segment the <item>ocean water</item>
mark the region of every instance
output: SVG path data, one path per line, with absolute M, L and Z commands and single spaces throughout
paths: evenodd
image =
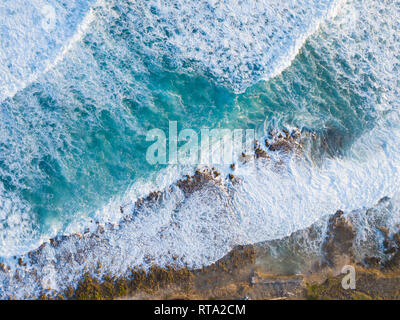
M 235 174 L 243 180 L 233 198 L 228 200 L 210 190 L 186 199 L 180 194 L 167 198 L 162 206 L 137 216 L 130 227 L 106 235 L 111 247 L 93 252 L 93 263 L 100 259 L 107 273 L 122 274 L 131 266 L 147 264 L 145 257 L 153 256 L 156 264 L 165 265 L 171 262 L 171 251 L 193 267 L 210 264 L 224 255 L 234 246 L 284 237 L 339 209 L 349 211 L 372 207 L 383 197 L 398 199 L 400 179 L 399 125 L 400 85 L 400 2 L 387 0 L 303 0 L 283 1 L 195 0 L 145 1 L 107 0 L 91 1 L 33 0 L 0 1 L 0 251 L 2 261 L 9 263 L 57 235 L 65 235 L 89 229 L 95 221 L 117 223 L 123 217 L 119 206 L 125 206 L 125 214 L 133 211 L 135 201 L 151 191 L 162 190 L 184 175 L 193 173 L 195 166 L 151 165 L 145 160 L 146 151 L 151 143 L 146 141 L 147 131 L 158 127 L 168 133 L 169 121 L 178 121 L 178 129 L 193 128 L 199 132 L 202 128 L 252 128 L 262 138 L 270 129 L 295 128 L 315 132 L 322 138 L 306 149 L 304 159 L 286 159 L 282 170 L 277 171 L 271 166 L 239 166 Z M 57 264 L 56 253 L 49 251 L 47 257 L 49 269 L 40 270 L 45 286 L 57 289 L 78 278 L 81 267 L 77 268 L 77 277 L 67 281 L 51 263 Z M 11 290 L 11 280 L 3 279 L 2 297 Z M 391 228 L 397 228 L 399 211 L 392 210 Z M 24 288 L 24 294 L 33 294 L 33 284 Z M 217 169 L 225 173 L 230 169 L 221 165 Z

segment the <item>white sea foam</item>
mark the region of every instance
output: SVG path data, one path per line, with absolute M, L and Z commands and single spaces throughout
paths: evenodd
M 68 39 L 75 30 L 76 26 L 81 20 L 83 14 L 87 8 L 79 1 L 65 3 L 59 2 L 49 2 L 57 10 L 57 23 L 52 30 L 44 31 L 41 22 L 42 18 L 40 9 L 48 2 L 38 1 L 34 3 L 23 1 L 8 1 L 0 4 L 0 16 L 5 19 L 0 39 L 4 45 L 0 53 L 0 101 L 12 96 L 17 92 L 38 79 L 43 72 L 47 72 L 60 61 L 65 53 L 73 46 L 90 22 L 91 16 L 87 15 L 72 38 Z M 2 183 L 0 183 L 0 256 L 5 257 L 25 252 L 37 247 L 44 241 L 48 239 L 48 235 L 40 234 L 38 218 L 32 212 L 29 203 L 20 199 L 17 193 L 5 191 Z M 35 138 L 30 135 L 25 135 L 23 141 L 15 136 L 13 141 L 12 134 L 6 129 L 7 123 L 14 122 L 13 118 L 8 117 L 6 106 L 3 104 L 2 117 L 3 125 L 0 129 L 0 134 L 3 143 L 12 146 L 12 150 L 7 149 L 11 153 L 5 152 L 1 155 L 7 158 L 6 163 L 10 165 L 11 172 L 1 169 L 0 173 L 2 177 L 19 186 L 20 173 L 30 167 L 28 163 L 34 159 L 36 154 L 40 154 L 39 146 L 34 142 Z M 21 120 L 25 114 L 14 110 L 14 116 Z M 25 164 L 21 163 L 20 155 L 25 154 L 24 158 Z M 60 228 L 56 228 L 53 234 L 57 233 Z M 23 121 L 17 121 L 23 126 Z M 70 40 L 66 46 L 66 40 Z
M 186 199 L 180 189 L 168 194 L 160 207 L 142 211 L 131 221 L 107 231 L 96 239 L 88 234 L 81 239 L 71 238 L 55 248 L 47 244 L 39 256 L 20 273 L 20 280 L 13 278 L 13 273 L 0 275 L 6 293 L 15 288 L 17 297 L 38 292 L 34 271 L 44 287 L 61 289 L 81 278 L 82 269 L 93 270 L 99 261 L 103 267 L 101 272 L 122 275 L 132 266 L 166 265 L 172 262 L 172 255 L 178 256 L 178 266 L 187 263 L 191 267 L 206 265 L 220 258 L 236 245 L 256 242 L 283 237 L 297 230 L 308 226 L 323 216 L 341 208 L 346 211 L 371 207 L 382 197 L 398 198 L 400 178 L 400 157 L 398 146 L 400 141 L 399 114 L 399 34 L 400 9 L 397 3 L 382 1 L 346 1 L 334 21 L 321 26 L 321 31 L 310 39 L 310 45 L 328 60 L 337 63 L 337 74 L 351 79 L 359 94 L 366 97 L 366 109 L 371 103 L 376 111 L 377 123 L 374 129 L 364 132 L 343 158 L 327 158 L 320 164 L 289 159 L 279 171 L 269 164 L 255 166 L 247 165 L 239 166 L 235 174 L 243 180 L 233 195 L 225 188 L 207 187 Z M 238 89 L 289 65 L 299 46 L 324 18 L 333 12 L 333 2 L 307 2 L 303 1 L 282 3 L 273 2 L 275 6 L 256 1 L 246 9 L 228 6 L 223 7 L 224 2 L 208 2 L 221 10 L 209 10 L 205 1 L 199 4 L 201 9 L 194 10 L 192 6 L 183 7 L 179 2 L 176 11 L 170 2 L 163 8 L 155 2 L 132 2 L 138 16 L 144 17 L 141 31 L 151 26 L 157 30 L 138 38 L 153 40 L 160 36 L 162 27 L 183 26 L 194 18 L 190 28 L 181 28 L 170 40 L 178 58 L 195 60 L 218 79 Z M 124 204 L 126 213 L 133 209 L 133 200 L 149 191 L 167 186 L 186 171 L 170 168 L 160 174 L 160 181 L 134 184 L 123 196 L 113 199 L 95 215 L 96 220 L 117 222 L 121 216 L 119 205 Z M 71 61 L 95 66 L 93 58 L 79 42 L 71 55 L 48 72 L 47 79 L 56 78 L 58 83 L 73 81 L 73 76 L 67 74 Z M 94 72 L 82 90 L 96 102 L 105 99 L 114 108 L 116 103 L 95 85 L 101 82 L 101 75 Z M 269 19 L 288 17 L 299 9 L 299 19 L 295 14 L 293 25 L 284 20 L 268 26 L 250 23 L 263 20 L 257 15 L 269 12 Z M 80 229 L 91 219 L 83 216 L 82 221 L 66 230 L 72 232 Z M 207 19 L 211 14 L 231 16 L 223 22 L 212 24 L 216 19 Z M 262 65 L 256 72 L 250 67 L 239 68 L 243 61 Z M 399 212 L 394 210 L 389 226 L 394 227 L 399 221 Z M 264 44 L 260 35 L 272 33 L 278 37 Z M 165 53 L 166 48 L 157 43 L 148 50 Z M 129 75 L 116 71 L 114 76 L 129 83 Z M 193 28 L 200 26 L 213 31 L 205 34 L 198 30 L 192 37 Z M 227 52 L 216 44 L 224 43 L 223 39 L 230 39 Z M 118 54 L 124 55 L 130 52 L 124 48 L 119 48 Z M 249 28 L 240 27 L 240 22 L 248 21 Z M 250 8 L 257 16 L 248 19 Z M 73 264 L 66 262 L 71 255 L 75 256 Z M 94 70 L 81 68 L 82 75 Z M 372 84 L 366 91 L 363 80 Z M 343 60 L 349 63 L 349 68 L 340 65 Z M 63 79 L 57 79 L 57 74 L 63 74 Z M 292 8 L 289 12 L 278 9 Z M 141 69 L 139 62 L 134 68 Z M 57 127 L 56 134 L 63 132 Z M 131 17 L 133 25 L 138 22 Z M 222 172 L 228 168 L 217 168 Z M 234 68 L 225 67 L 231 63 Z
M 87 21 L 78 28 L 82 20 L 89 9 L 89 5 L 95 1 L 81 0 L 66 1 L 62 0 L 6 0 L 1 2 L 0 7 L 1 26 L 0 33 L 0 39 L 2 46 L 0 53 L 0 101 L 12 96 L 17 92 L 38 79 L 40 75 L 54 65 L 68 48 L 71 36 L 73 41 L 79 35 L 83 26 L 88 25 Z
M 267 80 L 275 76 L 288 67 L 307 38 L 316 31 L 321 23 L 335 16 L 342 1 L 332 0 L 298 0 L 294 1 L 266 0 L 244 1 L 235 0 L 229 1 L 209 0 L 177 1 L 173 0 L 163 1 L 153 0 L 151 1 L 132 1 L 125 6 L 132 6 L 133 10 L 128 15 L 132 30 L 137 32 L 136 38 L 143 42 L 160 57 L 167 56 L 170 64 L 181 69 L 191 70 L 200 68 L 205 72 L 214 76 L 217 81 L 229 86 L 236 91 L 242 91 L 259 79 Z

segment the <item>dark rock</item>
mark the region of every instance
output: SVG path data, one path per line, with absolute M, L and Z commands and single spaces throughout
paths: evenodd
M 270 141 L 267 139 L 265 143 L 268 149 L 273 152 L 281 152 L 288 153 L 293 152 L 298 153 L 302 150 L 301 135 L 299 130 L 293 130 L 291 134 L 288 130 L 283 130 L 285 137 L 281 134 L 276 135 L 272 130 L 269 134 Z
M 19 266 L 26 266 L 27 264 L 23 262 L 23 259 L 21 258 L 19 258 L 18 261 Z
M 365 265 L 370 268 L 379 268 L 381 263 L 381 259 L 377 257 L 366 257 L 364 260 L 364 265 Z
M 162 192 L 160 191 L 154 191 L 156 192 L 151 192 L 147 198 L 145 200 L 148 202 L 155 202 L 162 198 Z
M 269 159 L 270 158 L 266 151 L 263 150 L 259 147 L 258 146 L 255 150 L 256 158 L 265 158 Z
M 206 170 L 196 170 L 195 174 L 191 177 L 187 176 L 185 180 L 179 180 L 176 184 L 185 194 L 187 196 L 203 188 L 203 186 L 211 181 L 213 181 L 218 182 L 214 179 L 220 175 L 220 173 L 214 170 L 204 169 Z
M 323 244 L 322 249 L 324 257 L 330 266 L 334 267 L 339 265 L 342 261 L 346 259 L 350 259 L 354 256 L 353 247 L 353 241 L 355 237 L 355 231 L 353 227 L 350 222 L 346 220 L 343 216 L 343 211 L 338 210 L 329 220 L 328 225 L 327 235 Z
M 289 131 L 288 131 L 284 129 L 281 131 L 283 131 L 287 139 L 288 138 L 290 137 Z
M 400 249 L 399 251 L 400 245 L 400 233 L 397 233 L 393 235 L 392 240 L 389 240 L 387 244 L 385 245 L 389 248 L 385 248 L 385 254 L 391 255 L 390 259 L 384 263 L 383 268 L 384 266 L 384 269 L 392 271 L 396 271 L 400 269 Z
M 5 273 L 7 273 L 7 271 L 8 271 L 6 266 L 4 264 L 0 263 L 0 270 Z

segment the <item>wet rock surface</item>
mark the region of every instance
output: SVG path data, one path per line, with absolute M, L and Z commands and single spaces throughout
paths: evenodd
M 217 180 L 220 175 L 220 173 L 214 169 L 205 169 L 201 170 L 197 170 L 193 176 L 186 175 L 186 179 L 179 180 L 176 184 L 184 193 L 187 197 L 195 192 L 200 190 L 207 184 L 211 182 L 218 183 L 221 181 Z
M 322 250 L 325 258 L 329 265 L 334 267 L 335 266 L 345 265 L 346 263 L 350 263 L 350 261 L 354 255 L 353 248 L 353 244 L 355 236 L 355 231 L 353 227 L 350 222 L 346 220 L 343 216 L 344 212 L 339 210 L 329 219 L 328 224 L 327 235 L 322 247 Z
M 296 153 L 301 153 L 303 147 L 302 136 L 299 130 L 295 129 L 290 132 L 284 129 L 282 134 L 276 131 L 270 131 L 268 137 L 265 141 L 265 144 L 269 151 L 275 152 Z

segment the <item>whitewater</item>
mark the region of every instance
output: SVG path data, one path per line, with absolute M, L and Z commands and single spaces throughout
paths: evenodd
M 0 261 L 12 267 L 11 273 L 0 274 L 0 296 L 36 296 L 42 287 L 60 291 L 79 280 L 84 270 L 95 270 L 98 263 L 102 265 L 102 274 L 125 275 L 133 266 L 170 265 L 173 256 L 179 257 L 178 266 L 200 267 L 218 260 L 236 245 L 283 238 L 341 209 L 346 212 L 373 207 L 383 197 L 390 197 L 396 208 L 398 202 L 400 174 L 399 132 L 400 3 L 395 1 L 233 1 L 55 1 L 31 1 L 29 7 L 22 1 L 2 1 L 0 7 L 2 48 L 0 54 Z M 271 129 L 296 128 L 316 133 L 323 138 L 310 146 L 303 158 L 285 157 L 280 171 L 267 163 L 238 165 L 235 175 L 243 181 L 230 192 L 230 187 L 205 188 L 187 198 L 178 188 L 167 189 L 183 176 L 195 172 L 195 166 L 152 166 L 145 161 L 147 131 L 157 127 L 167 131 L 169 120 L 178 121 L 180 128 L 255 128 L 261 141 Z M 135 210 L 135 201 L 155 190 L 167 191 L 164 200 L 155 207 Z M 46 246 L 34 262 L 26 255 L 53 237 L 76 233 L 85 233 L 84 238 L 68 237 L 59 247 Z M 41 7 L 48 4 L 55 8 L 56 24 L 50 32 L 43 31 Z M 68 253 L 78 256 L 84 250 L 86 258 L 68 266 L 64 258 Z M 399 212 L 395 209 L 389 218 L 391 229 L 398 230 Z M 89 235 L 99 227 L 113 223 L 96 241 Z M 224 176 L 231 172 L 228 166 L 215 165 Z M 126 214 L 133 214 L 132 222 L 120 224 Z M 18 256 L 28 261 L 26 266 L 17 265 Z

